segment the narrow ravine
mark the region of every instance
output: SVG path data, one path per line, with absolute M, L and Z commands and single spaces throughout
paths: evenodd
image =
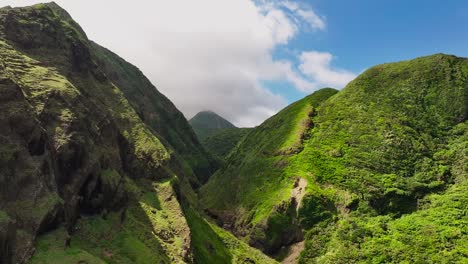
M 293 264 L 297 263 L 297 259 L 299 258 L 300 254 L 305 247 L 305 241 L 301 241 L 290 246 L 288 253 L 286 257 L 281 263 L 284 264 Z
M 298 212 L 301 206 L 303 198 L 305 195 L 306 191 L 306 187 L 308 183 L 306 179 L 302 178 L 297 178 L 296 182 L 294 183 L 294 187 L 291 191 L 291 197 L 295 200 L 296 204 L 296 212 Z M 300 241 L 289 246 L 286 256 L 281 263 L 288 264 L 292 264 L 297 263 L 297 261 L 301 253 L 305 246 L 305 241 Z

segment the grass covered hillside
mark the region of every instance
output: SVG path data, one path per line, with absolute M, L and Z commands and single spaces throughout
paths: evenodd
M 238 236 L 266 252 L 280 258 L 285 256 L 282 247 L 304 240 L 299 246 L 304 248 L 300 258 L 300 263 L 341 263 L 364 262 L 381 263 L 422 262 L 462 262 L 467 259 L 466 200 L 467 155 L 468 77 L 468 59 L 439 54 L 412 60 L 375 66 L 363 73 L 340 92 L 330 97 L 334 92 L 330 90 L 321 90 L 288 107 L 253 130 L 229 156 L 226 167 L 217 172 L 201 191 L 202 200 L 210 213 Z
M 215 113 L 211 111 L 203 111 L 198 113 L 188 121 L 200 140 L 203 141 L 208 137 L 215 133 L 220 129 L 235 128 L 235 126 L 231 123 L 222 117 Z
M 201 112 L 188 122 L 177 108 L 149 82 L 140 70 L 112 52 L 89 40 L 86 34 L 67 12 L 54 3 L 15 8 L 0 7 L 0 264 L 99 263 L 121 264 L 132 263 L 262 264 L 273 263 L 468 263 L 468 59 L 441 54 L 371 67 L 341 90 L 324 88 L 290 105 L 257 127 L 249 129 L 238 128 L 213 112 Z
M 291 201 L 291 191 L 297 179 L 296 175 L 286 175 L 284 169 L 288 164 L 285 159 L 301 151 L 308 132 L 313 125 L 310 119 L 315 113 L 319 105 L 331 96 L 337 93 L 335 89 L 325 88 L 289 106 L 250 132 L 238 146 L 226 158 L 227 166 L 218 171 L 206 185 L 202 187 L 200 194 L 201 201 L 211 214 L 222 219 L 223 224 L 239 236 L 243 237 L 251 244 L 269 253 L 276 251 L 283 245 L 292 243 L 302 239 L 302 233 L 299 226 L 288 215 L 295 214 Z M 268 235 L 266 229 L 271 229 Z M 275 218 L 270 221 L 271 215 Z
M 187 162 L 196 175 L 199 182 L 204 183 L 211 174 L 217 169 L 218 165 L 216 161 L 207 153 L 196 138 L 190 125 L 182 114 L 167 97 L 160 93 L 142 73 L 138 68 L 125 61 L 117 55 L 93 42 L 91 42 L 92 50 L 96 56 L 98 65 L 104 72 L 108 78 L 120 88 L 141 119 L 152 128 L 172 146 L 180 157 Z
M 251 128 L 226 128 L 224 129 L 220 129 L 213 133 L 209 136 L 202 140 L 202 144 L 206 149 L 208 151 L 221 159 L 225 158 L 231 151 L 248 133 L 248 132 L 252 130 Z
M 215 257 L 224 264 L 237 259 L 249 263 L 274 263 L 273 260 L 207 221 L 200 212 L 193 186 L 198 186 L 207 179 L 217 165 L 200 144 L 187 121 L 171 102 L 154 88 L 138 69 L 111 52 L 90 41 L 82 30 L 63 9 L 54 3 L 18 8 L 0 8 L 0 239 L 0 263 L 205 263 L 206 258 Z

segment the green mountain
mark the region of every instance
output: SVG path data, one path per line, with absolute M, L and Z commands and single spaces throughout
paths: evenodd
M 200 144 L 187 121 L 169 100 L 159 92 L 138 69 L 113 53 L 89 40 L 83 31 L 64 10 L 54 3 L 21 8 L 0 8 L 0 154 L 0 263 L 213 263 L 247 262 L 270 263 L 274 261 L 213 224 L 202 214 L 194 189 L 200 186 L 219 166 Z
M 202 141 L 208 137 L 212 135 L 221 129 L 236 128 L 233 124 L 217 114 L 211 111 L 203 111 L 198 113 L 193 117 L 189 121 L 190 124 L 198 137 Z
M 401 62 L 378 65 L 367 70 L 341 91 L 324 88 L 290 105 L 256 128 L 240 129 L 214 113 L 202 112 L 188 122 L 172 103 L 153 86 L 140 70 L 112 52 L 89 40 L 85 33 L 67 12 L 54 3 L 18 8 L 0 8 L 0 263 L 279 263 L 465 263 L 468 256 L 468 59 L 441 54 Z
M 201 142 L 205 149 L 211 153 L 215 156 L 221 158 L 219 159 L 224 159 L 234 148 L 248 133 L 248 132 L 252 130 L 251 128 L 226 128 L 224 129 L 220 129 L 214 132 L 209 136 L 202 140 Z
M 248 243 L 277 258 L 288 257 L 288 245 L 295 254 L 303 248 L 299 263 L 461 263 L 467 259 L 467 206 L 468 122 L 468 59 L 438 54 L 412 60 L 375 66 L 364 72 L 339 93 L 331 89 L 323 89 L 289 106 L 253 130 L 228 156 L 226 166 L 216 172 L 200 192 L 202 202 L 208 212 L 221 224 Z
M 210 111 L 203 111 L 196 114 L 189 122 L 200 140 L 201 144 L 205 147 L 205 149 L 220 160 L 224 159 L 230 152 L 244 137 L 251 129 L 249 128 L 238 128 L 228 121 L 215 113 Z

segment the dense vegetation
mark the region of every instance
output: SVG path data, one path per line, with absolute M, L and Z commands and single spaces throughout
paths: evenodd
M 66 12 L 54 3 L 21 8 L 0 8 L 0 127 L 0 263 L 160 263 L 204 262 L 208 255 L 220 256 L 223 261 L 243 259 L 260 263 L 270 263 L 274 261 L 211 224 L 200 211 L 193 187 L 200 186 L 217 167 L 215 160 L 201 146 L 187 121 L 169 100 L 157 91 L 138 69 L 111 52 L 88 40 L 85 34 Z
M 202 144 L 206 149 L 208 151 L 214 155 L 220 158 L 225 158 L 240 141 L 247 135 L 251 128 L 227 128 L 223 129 L 220 129 L 213 133 L 209 136 L 202 140 Z
M 468 59 L 440 54 L 409 61 L 380 65 L 366 71 L 343 90 L 320 104 L 312 99 L 325 91 L 320 91 L 288 107 L 253 130 L 229 156 L 227 166 L 216 173 L 202 189 L 202 199 L 208 210 L 231 228 L 235 234 L 268 253 L 277 252 L 284 245 L 305 239 L 305 248 L 300 261 L 304 263 L 317 262 L 323 263 L 376 262 L 457 262 L 466 258 L 466 203 L 468 194 L 464 191 L 467 172 L 466 133 L 467 129 Z M 298 178 L 307 181 L 306 193 L 298 197 Z M 285 239 L 287 234 L 294 239 Z
M 217 167 L 217 162 L 209 155 L 205 151 L 200 145 L 199 141 L 194 139 L 191 127 L 181 112 L 177 110 L 173 103 L 157 90 L 138 68 L 130 64 L 115 54 L 91 41 L 92 52 L 96 55 L 96 60 L 98 65 L 113 83 L 119 87 L 139 116 L 144 122 L 150 126 L 165 140 L 174 148 L 176 152 L 183 160 L 187 162 L 198 178 L 198 181 L 202 183 L 206 181 L 208 176 L 212 174 Z
M 190 124 L 200 140 L 203 141 L 208 137 L 215 133 L 220 129 L 235 128 L 235 126 L 231 123 L 222 117 L 215 113 L 211 111 L 203 111 L 198 113 L 193 117 L 189 121 Z
M 244 137 L 250 129 L 248 128 L 238 128 L 225 119 L 213 112 L 209 111 L 202 111 L 195 115 L 189 122 L 204 148 L 220 160 L 224 159 L 230 152 Z
M 278 260 L 294 258 L 300 250 L 299 263 L 466 263 L 468 253 L 468 59 L 440 54 L 402 62 L 379 65 L 367 70 L 340 92 L 330 88 L 324 88 L 292 104 L 256 128 L 241 130 L 212 112 L 202 112 L 191 120 L 192 129 L 184 117 L 167 98 L 158 91 L 138 69 L 110 51 L 89 40 L 84 32 L 63 9 L 53 3 L 21 8 L 0 8 L 0 194 L 0 263 L 278 263 L 264 252 Z M 200 145 L 194 130 L 203 141 Z

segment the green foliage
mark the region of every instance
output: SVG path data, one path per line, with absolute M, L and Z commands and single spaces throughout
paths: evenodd
M 211 152 L 226 158 L 226 163 L 200 191 L 201 204 L 212 212 L 230 216 L 235 232 L 270 253 L 284 245 L 295 242 L 305 233 L 305 250 L 300 258 L 300 263 L 463 263 L 467 260 L 468 148 L 467 59 L 439 54 L 409 61 L 380 65 L 366 71 L 339 93 L 331 88 L 323 89 L 293 104 L 252 130 L 234 129 L 232 124 L 213 113 L 198 114 L 190 123 Z M 82 174 L 96 173 L 102 193 L 95 194 L 98 200 L 107 195 L 106 207 L 97 215 L 80 217 L 70 236 L 62 227 L 37 237 L 37 249 L 31 261 L 35 263 L 167 263 L 190 261 L 189 249 L 192 245 L 196 263 L 276 263 L 211 222 L 196 210 L 198 203 L 193 187 L 206 181 L 217 165 L 201 146 L 184 117 L 167 98 L 160 94 L 139 70 L 111 52 L 88 40 L 84 32 L 63 9 L 52 3 L 30 7 L 0 10 L 0 57 L 1 79 L 13 83 L 23 104 L 12 103 L 2 113 L 10 123 L 18 117 L 37 121 L 55 155 L 62 155 L 71 145 L 82 146 L 87 159 L 70 158 L 88 166 L 64 174 L 73 179 L 58 191 L 52 182 L 40 179 L 36 186 L 19 190 L 19 199 L 9 202 L 0 212 L 0 223 L 15 222 L 25 226 L 16 232 L 16 241 L 29 241 L 43 223 L 57 219 L 60 209 L 79 211 L 79 206 L 70 206 L 81 193 L 80 183 L 88 180 Z M 1 141 L 0 165 L 8 165 L 21 158 L 19 145 Z M 15 177 L 21 185 L 34 178 L 33 172 L 51 169 L 32 166 L 23 170 L 25 178 Z M 297 178 L 306 180 L 307 184 L 297 189 Z M 114 209 L 110 204 L 122 202 L 127 204 Z M 40 162 L 35 157 L 30 163 Z
M 266 248 L 277 248 L 281 246 L 285 239 L 285 234 L 291 235 L 289 232 L 294 232 L 291 227 L 291 215 L 287 214 L 275 212 L 268 217 L 267 224 L 267 229 L 265 232 L 266 237 L 265 238 L 266 244 Z M 253 240 L 257 240 L 257 239 L 253 237 Z
M 314 120 L 318 124 L 311 132 L 313 136 L 305 149 L 306 159 L 314 162 L 314 169 L 319 181 L 333 183 L 349 189 L 371 200 L 381 198 L 379 194 L 392 192 L 400 197 L 418 195 L 436 188 L 440 185 L 438 181 L 444 177 L 444 168 L 439 166 L 439 162 L 433 158 L 433 154 L 443 148 L 448 131 L 457 121 L 466 118 L 466 105 L 462 94 L 466 93 L 465 76 L 468 67 L 465 59 L 442 55 L 436 55 L 410 61 L 377 66 L 368 70 L 351 83 L 335 97 L 323 104 Z M 339 150 L 340 154 L 336 156 L 329 154 L 334 150 Z M 411 188 L 416 185 L 423 187 L 421 191 Z M 399 211 L 398 207 L 389 211 Z
M 0 211 L 0 223 L 3 224 L 6 222 L 7 222 L 11 219 L 10 218 L 7 213 L 1 210 Z
M 363 256 L 363 246 L 377 235 L 374 230 L 362 226 L 375 225 L 378 218 L 394 224 L 395 240 L 399 239 L 405 229 L 395 225 L 407 221 L 432 221 L 420 204 L 429 193 L 443 192 L 454 183 L 462 184 L 466 181 L 467 147 L 466 131 L 468 82 L 468 59 L 438 54 L 409 61 L 380 65 L 369 69 L 349 84 L 344 90 L 333 96 L 324 93 L 323 103 L 309 103 L 316 93 L 291 105 L 250 132 L 228 157 L 226 167 L 217 172 L 201 190 L 201 197 L 207 208 L 237 212 L 236 228 L 241 231 L 246 226 L 254 226 L 246 231 L 254 232 L 257 239 L 266 240 L 269 234 L 255 226 L 266 219 L 286 225 L 277 214 L 276 206 L 290 200 L 293 179 L 297 177 L 305 178 L 309 183 L 297 217 L 306 232 L 306 249 L 301 262 L 345 263 L 374 261 L 379 262 L 375 256 Z M 445 257 L 437 257 L 436 251 L 452 247 L 448 241 L 435 236 L 429 244 L 436 243 L 436 248 L 418 241 L 418 236 L 424 237 L 426 228 L 424 224 L 413 228 L 405 238 L 404 246 L 374 243 L 378 248 L 373 254 L 385 255 L 382 262 L 441 262 Z M 438 228 L 443 229 L 452 222 L 457 225 L 463 223 L 459 215 L 438 223 Z M 398 257 L 403 248 L 409 252 L 417 252 L 421 255 L 412 259 L 404 256 Z M 386 255 L 385 247 L 394 247 L 400 250 Z M 454 208 L 437 208 L 449 216 Z M 467 252 L 458 247 L 457 252 Z
M 192 241 L 194 246 L 195 260 L 196 263 L 232 263 L 232 255 L 223 243 L 221 239 L 213 228 L 212 225 L 196 213 L 193 209 L 188 209 L 190 210 L 186 210 L 186 216 L 192 231 Z
M 298 174 L 294 171 L 285 170 L 292 160 L 292 154 L 300 152 L 302 143 L 307 137 L 308 131 L 314 125 L 309 122 L 314 110 L 320 103 L 336 93 L 336 90 L 328 88 L 319 91 L 291 105 L 250 132 L 235 148 L 226 159 L 228 165 L 213 175 L 208 184 L 201 188 L 201 195 L 202 203 L 208 208 L 214 208 L 220 210 L 231 210 L 235 211 L 240 207 L 248 210 L 237 212 L 239 222 L 247 221 L 255 225 L 264 223 L 280 204 L 288 203 L 295 179 L 299 175 L 312 179 L 306 172 Z M 274 232 L 272 228 L 271 237 L 258 234 L 252 236 L 253 241 L 261 238 L 270 240 L 282 232 Z M 284 226 L 281 231 L 288 230 L 289 226 Z
M 309 193 L 304 196 L 302 201 L 302 205 L 298 211 L 298 217 L 301 224 L 304 228 L 309 229 L 313 227 L 316 224 L 327 219 L 332 217 L 334 215 L 327 206 L 328 205 L 333 208 L 333 204 L 330 200 L 329 202 L 326 197 L 315 196 Z
M 65 243 L 68 236 L 66 232 L 63 228 L 58 229 L 53 232 L 43 236 L 38 241 L 36 245 L 36 253 L 30 261 L 31 264 L 51 264 L 74 263 L 78 263 L 101 264 L 106 263 L 105 261 L 84 250 L 77 246 L 73 243 L 68 247 L 65 246 Z
M 218 129 L 210 135 L 203 139 L 201 143 L 209 152 L 218 157 L 222 159 L 226 157 L 231 151 L 248 133 L 252 129 L 248 128 L 226 128 L 222 129 Z
M 238 263 L 255 263 L 259 264 L 268 263 L 278 263 L 264 255 L 258 250 L 252 248 L 243 242 L 234 237 L 234 236 L 225 230 L 211 223 L 200 215 L 194 210 L 190 208 L 186 210 L 186 216 L 192 232 L 192 240 L 194 247 L 195 263 L 217 263 L 221 264 Z
M 169 180 L 157 183 L 142 180 L 139 182 L 126 182 L 127 193 L 133 197 L 128 208 L 113 212 L 109 212 L 97 216 L 85 217 L 79 220 L 72 236 L 68 237 L 71 241 L 70 247 L 65 247 L 66 233 L 62 229 L 56 230 L 39 238 L 38 247 L 32 263 L 44 263 L 54 255 L 56 263 L 66 263 L 75 255 L 77 263 L 80 259 L 86 262 L 89 256 L 103 260 L 108 263 L 172 263 L 172 261 L 183 262 L 182 249 L 189 247 L 190 237 L 190 231 Z M 115 171 L 103 171 L 102 176 L 103 180 L 116 183 L 119 177 Z M 62 236 L 51 241 L 51 237 Z
M 168 98 L 161 94 L 143 74 L 140 70 L 112 52 L 102 47 L 95 43 L 91 42 L 92 51 L 100 68 L 106 75 L 118 88 L 123 94 L 128 101 L 129 105 L 135 110 L 139 117 L 147 126 L 152 132 L 156 132 L 163 144 L 171 146 L 175 151 L 172 155 L 176 155 L 180 157 L 179 161 L 184 167 L 184 174 L 189 175 L 195 173 L 199 181 L 204 182 L 214 171 L 218 165 L 217 161 L 210 156 L 203 148 L 195 137 L 193 130 L 183 115 Z M 132 133 L 136 135 L 144 135 L 146 129 L 140 128 L 138 131 Z M 139 140 L 141 144 L 136 147 L 145 149 L 145 141 Z M 158 145 L 154 143 L 150 142 L 150 145 Z M 197 182 L 196 178 L 190 181 Z
M 388 216 L 381 216 L 369 217 L 356 214 L 341 220 L 334 226 L 319 229 L 314 227 L 307 236 L 306 250 L 302 254 L 301 263 L 348 263 L 352 262 L 367 263 L 462 263 L 466 258 L 468 248 L 466 244 L 468 220 L 466 214 L 468 198 L 468 186 L 465 182 L 451 187 L 444 193 L 430 195 L 421 201 L 421 208 L 416 212 L 394 219 Z
M 200 141 L 204 141 L 208 137 L 214 135 L 219 129 L 236 128 L 233 124 L 228 121 L 215 113 L 210 111 L 203 111 L 198 113 L 193 117 L 189 121 L 189 122 L 196 134 Z
M 65 11 L 53 2 L 29 7 L 0 9 L 0 59 L 2 97 L 13 107 L 7 107 L 2 120 L 8 127 L 0 157 L 0 164 L 13 164 L 10 175 L 1 173 L 0 180 L 21 186 L 15 199 L 8 193 L 2 207 L 22 229 L 16 232 L 17 241 L 7 241 L 0 252 L 21 243 L 21 248 L 28 252 L 34 248 L 30 243 L 37 234 L 61 224 L 71 233 L 71 238 L 62 228 L 38 237 L 38 247 L 33 260 L 38 263 L 167 263 L 190 261 L 190 230 L 179 204 L 182 200 L 194 203 L 195 194 L 190 184 L 197 186 L 211 175 L 217 164 L 199 143 L 186 119 L 167 98 L 160 93 L 138 69 L 111 52 L 88 40 L 86 35 Z M 28 141 L 39 133 L 42 141 L 38 143 L 45 150 L 37 157 L 28 154 Z M 177 181 L 183 193 L 176 193 L 171 184 Z M 0 214 L 1 224 L 9 219 Z M 17 99 L 22 104 L 6 100 Z M 75 226 L 75 217 L 80 217 Z

